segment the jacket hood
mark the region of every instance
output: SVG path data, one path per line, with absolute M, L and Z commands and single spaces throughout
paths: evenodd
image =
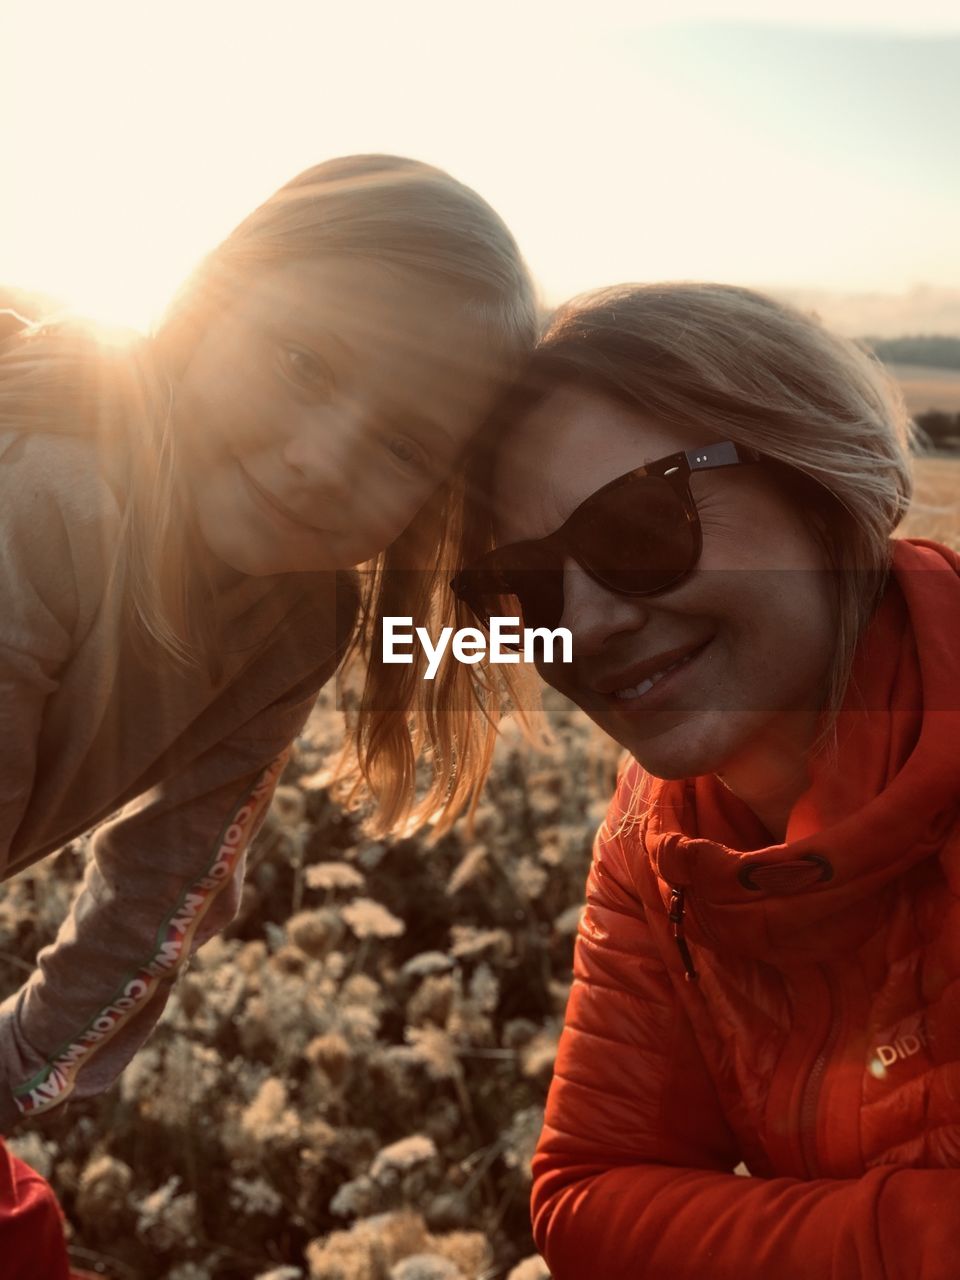
M 672 887 L 686 890 L 688 938 L 703 945 L 786 962 L 828 956 L 859 944 L 879 919 L 884 888 L 922 860 L 956 847 L 955 867 L 944 857 L 946 875 L 960 885 L 960 555 L 930 541 L 897 539 L 886 593 L 859 644 L 845 701 L 837 723 L 837 748 L 819 753 L 810 764 L 811 784 L 793 806 L 784 843 L 774 844 L 752 811 L 711 774 L 680 782 L 651 779 L 634 763 L 621 780 L 621 795 L 643 794 L 642 836 L 666 905 Z

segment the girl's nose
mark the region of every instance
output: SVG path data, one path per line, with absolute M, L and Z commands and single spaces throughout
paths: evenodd
M 559 625 L 570 630 L 573 640 L 574 657 L 585 657 L 600 652 L 609 639 L 620 633 L 640 631 L 647 623 L 648 612 L 641 598 L 621 595 L 598 583 L 574 560 L 568 559 L 564 565 L 564 609 Z
M 284 442 L 282 449 L 282 460 L 292 471 L 296 472 L 303 487 L 321 496 L 342 497 L 355 489 L 362 467 L 360 434 L 351 423 L 332 413 L 320 424 L 314 418 L 297 426 Z

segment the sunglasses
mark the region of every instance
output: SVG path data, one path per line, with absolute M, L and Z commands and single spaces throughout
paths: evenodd
M 492 550 L 452 579 L 450 588 L 487 628 L 492 617 L 518 617 L 524 627 L 557 628 L 564 610 L 564 563 L 571 558 L 594 580 L 614 593 L 629 596 L 653 596 L 676 586 L 695 569 L 702 551 L 702 537 L 698 511 L 689 486 L 689 477 L 696 472 L 759 462 L 762 456 L 753 449 L 726 442 L 673 454 L 633 470 L 606 484 L 583 501 L 559 528 L 544 538 L 513 543 Z

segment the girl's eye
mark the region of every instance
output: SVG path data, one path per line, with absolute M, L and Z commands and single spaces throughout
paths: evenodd
M 399 436 L 390 438 L 387 442 L 387 446 L 396 459 L 407 469 L 424 470 L 428 468 L 429 462 L 426 454 L 420 445 L 406 437 Z
M 319 357 L 312 353 L 298 347 L 284 347 L 282 353 L 283 368 L 287 377 L 301 387 L 315 394 L 330 392 L 333 386 L 333 375 L 328 365 Z

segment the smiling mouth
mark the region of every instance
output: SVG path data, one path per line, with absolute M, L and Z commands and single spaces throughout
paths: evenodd
M 662 669 L 651 674 L 636 684 L 615 689 L 607 696 L 621 706 L 631 707 L 647 696 L 655 686 L 694 662 L 707 647 L 708 641 Z
M 328 533 L 328 530 L 321 529 L 302 520 L 289 511 L 283 504 L 253 479 L 238 460 L 237 466 L 247 489 L 258 507 L 285 524 L 300 531 L 308 531 L 314 533 Z

